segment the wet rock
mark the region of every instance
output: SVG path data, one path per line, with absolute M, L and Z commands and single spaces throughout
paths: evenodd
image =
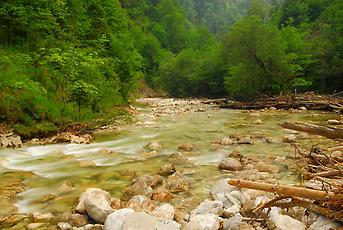
M 171 164 L 167 164 L 167 165 L 162 166 L 159 171 L 158 174 L 159 175 L 164 176 L 168 176 L 173 174 L 177 171 L 176 170 L 175 166 Z
M 307 109 L 306 107 L 302 106 L 303 107 L 299 107 L 298 109 L 304 111 L 308 110 Z
M 169 160 L 176 163 L 185 163 L 189 162 L 188 158 L 184 156 L 183 155 L 183 154 L 179 152 L 174 152 L 176 153 L 172 153 L 169 157 Z
M 109 149 L 101 149 L 97 152 L 100 154 L 108 154 L 113 153 L 113 151 Z
M 141 176 L 133 180 L 133 183 L 135 183 L 139 181 L 143 181 L 144 182 L 149 186 L 153 188 L 161 184 L 162 184 L 163 180 L 163 179 L 164 178 L 159 175 L 149 176 L 151 175 L 143 175 L 145 176 Z
M 267 222 L 268 229 L 285 230 L 295 229 L 300 230 L 305 230 L 306 228 L 306 226 L 304 224 L 297 220 L 289 216 L 280 214 L 277 208 L 276 207 L 272 207 L 270 212 L 269 214 L 269 218 Z
M 134 196 L 139 195 L 143 195 L 149 197 L 151 197 L 153 190 L 151 186 L 152 185 L 152 181 L 148 181 L 141 179 L 139 180 L 138 180 L 133 184 L 125 188 L 122 198 L 123 200 L 127 200 Z
M 234 216 L 228 219 L 224 219 L 223 226 L 223 230 L 240 230 L 240 227 L 243 222 L 243 217 L 239 213 Z
M 222 138 L 219 142 L 220 145 L 233 145 L 234 143 L 234 141 L 229 137 L 226 137 Z
M 169 176 L 166 183 L 166 187 L 171 193 L 178 192 L 188 191 L 189 189 L 189 183 L 186 177 L 180 173 L 176 172 L 173 175 Z
M 86 216 L 69 212 L 66 212 L 61 215 L 57 217 L 59 223 L 60 222 L 69 223 L 71 225 L 76 227 L 80 227 L 84 226 L 88 224 L 88 218 Z
M 83 227 L 77 228 L 76 229 L 74 228 L 73 230 L 103 230 L 104 228 L 104 226 L 100 224 L 88 224 Z
M 157 151 L 163 148 L 163 145 L 159 142 L 152 142 L 148 144 L 144 147 L 150 151 Z
M 0 147 L 13 148 L 20 148 L 22 146 L 22 142 L 20 136 L 15 134 L 11 132 L 10 133 L 2 134 L 0 134 Z
M 184 230 L 216 230 L 220 228 L 222 219 L 217 216 L 214 214 L 201 214 L 203 215 L 198 215 L 191 218 L 189 223 L 185 226 Z
M 280 171 L 279 167 L 278 167 L 274 165 L 269 164 L 262 162 L 258 162 L 255 166 L 255 168 L 261 172 L 266 172 L 272 174 L 280 173 L 278 172 Z
M 89 144 L 93 139 L 92 135 L 88 134 L 75 135 L 69 132 L 59 133 L 53 140 L 53 143 L 67 143 L 84 144 Z
M 73 225 L 72 227 L 69 223 L 61 222 L 57 224 L 57 229 L 60 230 L 73 230 Z
M 162 189 L 157 191 L 152 194 L 152 200 L 154 200 L 162 202 L 168 202 L 173 199 L 173 195 L 167 190 Z
M 8 228 L 13 226 L 19 223 L 29 219 L 27 215 L 21 214 L 14 214 L 3 218 L 0 223 L 0 227 L 4 228 Z
M 54 217 L 54 215 L 50 213 L 43 213 L 45 214 L 39 213 L 33 213 L 32 215 L 31 213 L 29 217 L 31 222 L 36 223 L 49 223 Z
M 178 150 L 180 151 L 191 152 L 197 150 L 197 146 L 193 144 L 183 143 L 185 144 L 181 144 L 178 146 Z
M 81 168 L 91 167 L 95 167 L 96 166 L 95 162 L 94 162 L 90 160 L 82 160 L 84 161 L 80 161 L 79 164 Z
M 232 158 L 225 158 L 225 159 L 221 161 L 218 167 L 221 169 L 225 170 L 234 171 L 238 171 L 243 169 L 243 165 L 236 159 Z
M 296 142 L 297 138 L 294 134 L 288 134 L 290 135 L 286 135 L 283 139 L 283 142 L 288 143 L 292 143 Z
M 124 220 L 122 226 L 122 230 L 138 230 L 136 229 L 145 230 L 154 230 L 158 229 L 169 230 L 177 230 L 181 229 L 181 228 L 180 224 L 179 224 L 174 221 L 156 217 L 142 212 L 134 212 L 136 213 L 129 214 Z
M 183 226 L 185 226 L 188 222 L 190 218 L 190 216 L 187 212 L 180 210 L 176 210 L 175 213 L 175 218 L 174 216 L 175 221 L 179 223 Z
M 254 144 L 254 143 L 251 137 L 249 136 L 245 136 L 247 137 L 244 137 L 238 140 L 238 144 L 247 144 L 251 145 Z
M 147 212 L 151 212 L 156 206 L 155 202 L 149 198 L 145 196 L 141 195 L 138 195 L 133 197 L 127 202 L 126 207 L 134 210 L 137 212 L 141 212 L 142 211 Z
M 175 210 L 173 206 L 169 204 L 165 203 L 167 204 L 162 204 L 162 205 L 157 207 L 153 210 L 151 214 L 153 215 L 161 218 L 173 220 L 175 216 Z
M 59 191 L 63 193 L 71 192 L 73 190 L 73 186 L 71 182 L 69 181 L 64 181 L 58 188 Z
M 263 123 L 261 119 L 258 119 L 254 121 L 253 120 L 253 124 L 258 125 Z
M 222 215 L 223 211 L 223 204 L 222 202 L 217 200 L 215 201 L 206 200 L 197 206 L 197 208 L 192 211 L 191 210 L 190 216 L 191 218 L 197 215 L 204 214 L 214 214 L 219 216 Z
M 310 227 L 309 229 L 312 230 L 323 230 L 340 229 L 338 228 L 342 227 L 342 223 L 338 222 L 339 221 L 334 221 L 324 216 L 320 216 Z
M 239 151 L 235 150 L 229 154 L 228 157 L 231 158 L 236 158 L 241 159 L 243 157 L 240 153 Z
M 342 121 L 331 119 L 333 120 L 328 120 L 328 122 L 327 123 L 331 125 L 339 125 L 343 123 Z
M 45 225 L 47 224 L 45 223 L 31 223 L 25 226 L 25 230 L 34 230 L 43 229 L 41 228 L 45 227 L 45 229 L 47 229 Z
M 104 223 L 106 219 L 106 217 L 114 211 L 111 206 L 111 198 L 109 193 L 103 190 L 95 188 L 89 188 L 80 196 L 80 200 L 78 206 L 77 204 L 76 211 L 77 211 L 81 213 L 85 213 L 85 212 L 93 219 L 99 223 Z
M 133 213 L 134 213 L 134 211 L 133 209 L 125 208 L 126 209 L 121 209 L 114 212 L 108 216 L 105 222 L 104 229 L 105 230 L 121 230 L 123 222 L 127 216 Z

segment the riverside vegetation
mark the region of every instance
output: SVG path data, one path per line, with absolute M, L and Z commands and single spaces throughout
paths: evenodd
M 80 0 L 37 1 L 4 0 L 0 4 L 0 146 L 10 147 L 0 149 L 0 228 L 34 230 L 56 229 L 60 230 L 171 229 L 339 229 L 343 219 L 342 182 L 342 101 L 343 79 L 343 2 L 339 0 L 97 0 L 84 1 Z M 161 95 L 179 98 L 191 97 L 222 98 L 244 101 L 236 103 L 225 99 L 134 99 L 142 94 Z M 257 109 L 253 111 L 219 109 L 216 102 L 228 102 L 222 107 Z M 310 90 L 319 93 L 332 93 L 325 97 L 314 94 L 296 94 Z M 120 120 L 137 119 L 134 124 L 120 125 Z M 265 192 L 250 190 L 258 188 Z
M 56 131 L 59 127 L 74 121 L 88 121 L 98 117 L 104 121 L 124 112 L 114 109 L 119 105 L 127 104 L 142 80 L 152 87 L 166 92 L 173 97 L 201 96 L 208 97 L 230 96 L 236 99 L 250 99 L 262 94 L 272 95 L 292 91 L 315 90 L 321 92 L 330 92 L 342 90 L 343 3 L 339 0 L 302 0 L 269 1 L 245 0 L 221 0 L 216 2 L 208 0 L 163 0 L 157 1 L 147 0 L 137 1 L 101 0 L 83 1 L 79 0 L 39 1 L 3 0 L 0 4 L 0 122 L 4 122 L 14 127 L 16 132 L 26 137 L 37 136 Z

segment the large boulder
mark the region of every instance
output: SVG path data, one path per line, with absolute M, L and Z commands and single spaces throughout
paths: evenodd
M 221 169 L 225 170 L 234 171 L 238 171 L 243 169 L 243 165 L 236 159 L 232 158 L 225 158 L 225 159 L 221 161 L 218 167 Z
M 156 203 L 154 201 L 147 197 L 142 195 L 138 195 L 133 197 L 126 203 L 126 208 L 130 208 L 136 211 L 137 212 L 150 212 L 156 207 Z
M 220 228 L 222 220 L 221 218 L 214 214 L 203 214 L 201 215 L 197 215 L 191 218 L 189 223 L 184 227 L 184 230 L 216 230 Z
M 122 229 L 122 225 L 126 217 L 131 214 L 135 212 L 134 211 L 133 209 L 125 208 L 126 209 L 121 209 L 114 212 L 108 216 L 105 222 L 104 229 L 105 230 L 120 230 Z
M 181 229 L 181 225 L 176 222 L 172 220 L 169 220 L 161 218 L 142 212 L 137 212 L 130 214 L 124 219 L 121 230 L 138 230 L 136 229 L 145 230 L 158 230 L 156 229 L 165 230 L 177 230 Z
M 188 191 L 189 189 L 189 183 L 186 177 L 182 174 L 178 172 L 175 172 L 174 174 L 168 177 L 166 184 L 166 188 L 171 192 L 179 192 Z
M 192 210 L 190 214 L 191 218 L 197 215 L 204 214 L 214 214 L 219 216 L 222 215 L 223 211 L 223 203 L 220 201 L 216 200 L 214 201 L 206 200 L 199 204 L 196 209 Z
M 165 203 L 167 204 L 163 204 L 155 208 L 152 212 L 153 215 L 162 218 L 167 219 L 174 220 L 175 214 L 175 210 L 173 206 L 169 204 Z
M 78 206 L 77 204 L 76 211 L 77 211 L 81 213 L 86 213 L 94 220 L 98 223 L 104 223 L 108 215 L 112 213 L 114 211 L 111 206 L 111 198 L 109 193 L 103 190 L 96 188 L 89 188 L 80 196 L 80 200 Z

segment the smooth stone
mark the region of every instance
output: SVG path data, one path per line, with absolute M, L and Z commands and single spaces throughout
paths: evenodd
M 121 209 L 114 212 L 108 216 L 105 222 L 104 229 L 105 230 L 121 230 L 123 222 L 127 216 L 135 212 L 134 210 L 129 208 L 124 208 L 126 209 Z
M 125 188 L 124 191 L 122 198 L 124 200 L 128 200 L 132 197 L 138 195 L 143 195 L 149 197 L 151 197 L 153 190 L 151 186 L 150 182 L 143 180 L 138 180 L 131 185 Z
M 227 158 L 223 159 L 220 163 L 218 167 L 221 169 L 225 170 L 234 171 L 239 171 L 243 169 L 243 165 L 236 159 L 232 158 Z
M 245 136 L 247 137 L 244 137 L 238 140 L 238 144 L 247 144 L 251 145 L 254 144 L 254 143 L 251 137 L 249 136 Z
M 63 222 L 71 224 L 71 225 L 76 227 L 80 227 L 84 226 L 88 224 L 88 220 L 86 216 L 84 215 L 77 214 L 69 212 L 65 212 L 65 213 L 58 217 L 59 221 L 59 222 Z
M 206 214 L 214 214 L 219 216 L 222 215 L 223 211 L 223 202 L 217 200 L 215 201 L 205 200 L 200 204 L 193 210 L 191 211 L 190 216 L 191 218 L 197 215 Z
M 343 123 L 342 121 L 331 119 L 333 120 L 328 120 L 328 122 L 327 123 L 331 125 L 339 125 Z
M 147 149 L 151 151 L 157 151 L 163 148 L 163 145 L 159 142 L 152 142 L 148 144 L 144 147 Z
M 31 223 L 25 226 L 25 228 L 27 230 L 35 230 L 42 229 L 42 227 L 43 227 L 47 224 L 45 223 Z
M 37 223 L 49 223 L 54 217 L 54 215 L 50 213 L 33 213 L 32 215 L 31 213 L 29 217 L 32 222 Z
M 276 207 L 272 207 L 270 212 L 269 214 L 269 218 L 267 222 L 268 229 L 285 230 L 295 229 L 300 230 L 305 230 L 306 228 L 306 226 L 301 222 L 289 216 L 280 214 L 278 209 Z
M 184 230 L 218 230 L 220 227 L 222 219 L 217 216 L 218 215 L 212 214 L 201 214 L 203 215 L 198 215 L 191 218 L 189 223 L 184 227 Z
M 73 230 L 73 225 L 72 227 L 69 223 L 63 222 L 61 222 L 57 224 L 57 229 L 60 230 Z
M 158 190 L 152 194 L 152 200 L 160 201 L 161 202 L 168 202 L 173 199 L 173 195 L 167 190 Z
M 197 150 L 197 149 L 196 145 L 187 143 L 183 143 L 185 144 L 181 144 L 178 146 L 178 150 L 180 151 L 191 152 Z
M 180 230 L 181 228 L 180 224 L 174 221 L 156 217 L 143 212 L 137 212 L 130 214 L 124 219 L 121 230 L 138 230 L 136 229 L 145 230 Z
M 162 205 L 157 207 L 153 210 L 151 214 L 158 217 L 166 219 L 174 220 L 175 214 L 175 210 L 173 206 L 169 204 L 165 203 L 167 204 L 162 204 Z
M 111 206 L 111 198 L 109 193 L 103 190 L 95 188 L 89 188 L 80 196 L 80 200 L 78 206 L 77 204 L 76 210 L 81 213 L 85 213 L 85 212 L 94 220 L 98 223 L 99 223 L 103 224 L 105 221 L 108 215 L 112 213 L 114 211 Z

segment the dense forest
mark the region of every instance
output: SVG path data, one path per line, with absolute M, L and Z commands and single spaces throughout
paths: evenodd
M 298 91 L 314 90 L 321 93 L 330 93 L 343 90 L 343 0 L 288 0 L 280 1 L 272 0 L 264 2 L 260 0 L 138 0 L 60 0 L 56 1 L 38 0 L 1 0 L 0 7 L 0 121 L 15 125 L 17 131 L 22 132 L 28 127 L 40 129 L 53 129 L 60 124 L 73 121 L 93 119 L 102 115 L 109 115 L 115 106 L 127 104 L 135 91 L 144 82 L 151 87 L 175 97 L 219 97 L 228 96 L 235 99 L 249 100 L 261 95 L 270 95 Z

